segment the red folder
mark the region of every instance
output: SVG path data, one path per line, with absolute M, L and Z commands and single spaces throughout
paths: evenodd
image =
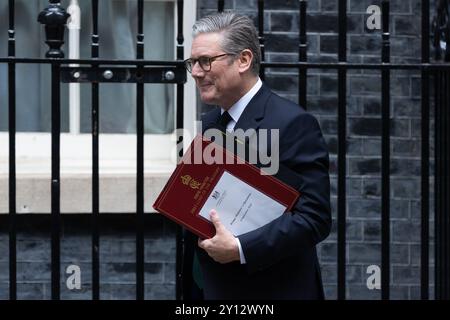
M 211 222 L 199 215 L 200 210 L 210 195 L 221 176 L 226 171 L 283 205 L 290 211 L 299 198 L 299 192 L 288 185 L 269 175 L 262 175 L 259 168 L 240 159 L 235 154 L 198 134 L 193 141 L 153 205 L 153 208 L 175 222 L 183 226 L 203 239 L 215 236 L 215 228 Z M 197 163 L 205 148 L 214 149 L 216 159 L 223 159 L 222 163 L 214 163 L 208 164 L 204 161 L 200 164 L 193 164 Z

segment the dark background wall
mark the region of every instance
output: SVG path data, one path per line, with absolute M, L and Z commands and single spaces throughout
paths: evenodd
M 108 214 L 102 213 L 100 217 L 100 244 L 99 248 L 100 262 L 100 299 L 136 299 L 135 275 L 136 248 L 135 239 L 136 222 L 134 214 Z M 18 215 L 17 254 L 17 299 L 51 299 L 51 220 L 49 215 L 31 214 Z M 90 216 L 85 214 L 64 214 L 61 221 L 61 299 L 92 299 L 91 242 L 91 223 Z M 161 216 L 154 214 L 146 214 L 144 222 L 145 249 L 144 253 L 145 261 L 145 299 L 175 299 L 175 225 Z M 9 298 L 8 239 L 8 220 L 6 215 L 0 215 L 0 300 Z M 78 265 L 81 270 L 81 289 L 69 290 L 65 284 L 69 276 L 65 271 L 69 265 Z

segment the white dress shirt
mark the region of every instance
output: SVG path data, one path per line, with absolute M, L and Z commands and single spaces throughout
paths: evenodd
M 259 77 L 255 85 L 231 107 L 228 111 L 232 119 L 227 125 L 226 129 L 228 132 L 232 132 L 235 126 L 246 107 L 251 100 L 259 90 L 262 86 L 262 82 Z M 238 238 L 235 237 L 238 245 L 241 265 L 246 263 L 245 257 L 243 253 L 242 247 Z M 222 109 L 221 114 L 226 111 Z
M 228 130 L 226 131 L 232 132 L 241 115 L 246 107 L 250 101 L 259 90 L 260 89 L 262 85 L 262 81 L 258 77 L 258 80 L 254 86 L 231 107 L 228 111 L 232 119 L 228 124 L 226 129 Z M 221 114 L 226 111 L 225 110 L 221 109 Z

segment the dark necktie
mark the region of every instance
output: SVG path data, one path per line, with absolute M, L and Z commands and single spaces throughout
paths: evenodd
M 232 118 L 228 112 L 226 111 L 219 117 L 218 124 L 221 126 L 226 130 L 228 124 L 232 119 Z

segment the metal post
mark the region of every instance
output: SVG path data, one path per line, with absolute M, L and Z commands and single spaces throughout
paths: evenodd
M 64 44 L 64 34 L 65 26 L 67 21 L 70 16 L 61 6 L 60 1 L 56 0 L 49 0 L 50 3 L 48 7 L 43 10 L 38 16 L 38 20 L 40 23 L 45 25 L 46 43 L 49 47 L 49 49 L 46 54 L 46 58 L 63 58 L 64 54 L 60 47 Z
M 16 239 L 17 226 L 16 217 L 16 131 L 16 66 L 14 62 L 8 63 L 8 111 L 9 123 L 8 127 L 9 133 L 9 280 L 10 300 L 17 300 L 17 262 Z M 15 28 L 14 24 L 15 4 L 15 0 L 9 0 L 9 28 L 8 33 L 9 37 L 8 42 L 8 57 L 15 57 Z
M 52 118 L 52 124 L 51 135 L 52 139 L 51 154 L 52 163 L 51 184 L 51 216 L 52 220 L 51 245 L 51 262 L 52 268 L 51 278 L 52 288 L 51 295 L 53 300 L 60 300 L 60 125 L 60 62 L 54 61 L 51 66 L 52 70 L 51 77 L 52 85 L 51 96 Z M 64 54 L 61 48 L 63 42 L 65 25 L 70 15 L 61 7 L 60 1 L 50 0 L 49 6 L 40 13 L 38 17 L 38 21 L 45 26 L 46 42 L 50 49 L 46 53 L 46 58 L 63 58 Z
M 136 202 L 136 274 L 136 300 L 144 300 L 144 93 L 144 83 L 139 81 L 136 85 L 136 124 L 137 146 L 137 151 Z M 144 59 L 144 34 L 143 30 L 144 8 L 144 4 L 143 0 L 138 0 L 137 38 L 136 49 L 137 52 L 136 57 L 137 61 Z M 143 76 L 143 65 L 137 65 L 137 74 Z
M 182 300 L 186 298 L 183 292 L 183 289 L 187 283 L 184 279 L 183 274 L 183 270 L 191 270 L 191 268 L 186 266 L 187 262 L 185 258 L 186 250 L 186 236 L 183 229 L 178 226 L 176 230 L 176 257 L 177 261 L 176 268 L 176 300 Z M 183 0 L 178 0 L 177 5 L 177 61 L 183 61 L 184 57 L 184 49 L 183 22 L 184 4 Z M 177 95 L 176 100 L 176 122 L 175 126 L 178 130 L 183 129 L 184 115 L 183 105 L 184 99 L 184 84 L 178 83 L 176 87 L 176 91 Z M 179 136 L 177 140 L 177 145 L 182 145 L 183 141 L 183 136 Z M 183 153 L 183 149 L 180 149 L 180 155 L 176 155 L 176 158 L 181 157 Z M 190 279 L 193 275 L 184 275 Z
M 92 112 L 91 126 L 92 138 L 92 221 L 91 219 L 92 228 L 92 300 L 100 300 L 100 263 L 99 254 L 100 250 L 99 227 L 99 221 L 100 217 L 99 210 L 99 135 L 100 131 L 99 124 L 99 83 L 93 82 L 91 86 Z M 91 56 L 94 60 L 99 58 L 98 16 L 98 0 L 92 0 L 92 19 Z M 94 63 L 92 67 L 95 71 L 98 67 L 98 64 Z
M 384 69 L 381 71 L 382 77 L 381 81 L 382 83 L 382 161 L 382 221 L 382 258 L 381 262 L 382 266 L 381 271 L 381 295 L 383 300 L 388 300 L 390 296 L 390 69 Z M 390 63 L 390 44 L 389 21 L 389 1 L 382 1 L 382 62 L 386 63 Z
M 429 83 L 430 79 L 428 70 L 422 70 L 421 75 L 422 92 L 421 103 L 421 133 L 422 137 L 421 156 L 421 205 L 421 299 L 426 300 L 429 298 L 429 215 L 429 148 L 429 116 Z M 429 63 L 430 59 L 429 46 L 429 0 L 422 0 L 422 63 Z
M 307 43 L 306 24 L 306 20 L 307 0 L 301 0 L 299 4 L 299 62 L 307 62 Z M 305 109 L 307 108 L 306 95 L 307 97 L 307 68 L 299 68 L 299 80 L 298 93 L 299 105 Z
M 450 157 L 450 72 L 447 68 L 435 71 L 435 168 L 435 276 L 435 299 L 444 300 L 450 299 L 450 213 L 450 171 L 449 169 Z M 437 13 L 433 23 L 434 33 L 435 59 L 439 62 L 450 62 L 450 2 L 447 0 L 439 0 L 436 9 Z
M 338 244 L 338 291 L 337 296 L 340 301 L 346 299 L 346 279 L 345 275 L 346 271 L 346 162 L 347 128 L 346 122 L 347 118 L 346 107 L 346 89 L 347 73 L 345 69 L 340 69 L 338 72 L 338 157 Z M 347 58 L 346 44 L 347 42 L 347 4 L 346 0 L 339 0 L 339 57 L 339 62 L 346 62 Z
M 261 58 L 261 62 L 265 62 L 265 48 L 264 44 L 265 40 L 264 35 L 264 1 L 262 0 L 258 0 L 258 37 L 260 46 Z M 260 78 L 264 81 L 265 77 L 265 69 L 261 65 L 260 70 L 260 75 L 259 73 Z

